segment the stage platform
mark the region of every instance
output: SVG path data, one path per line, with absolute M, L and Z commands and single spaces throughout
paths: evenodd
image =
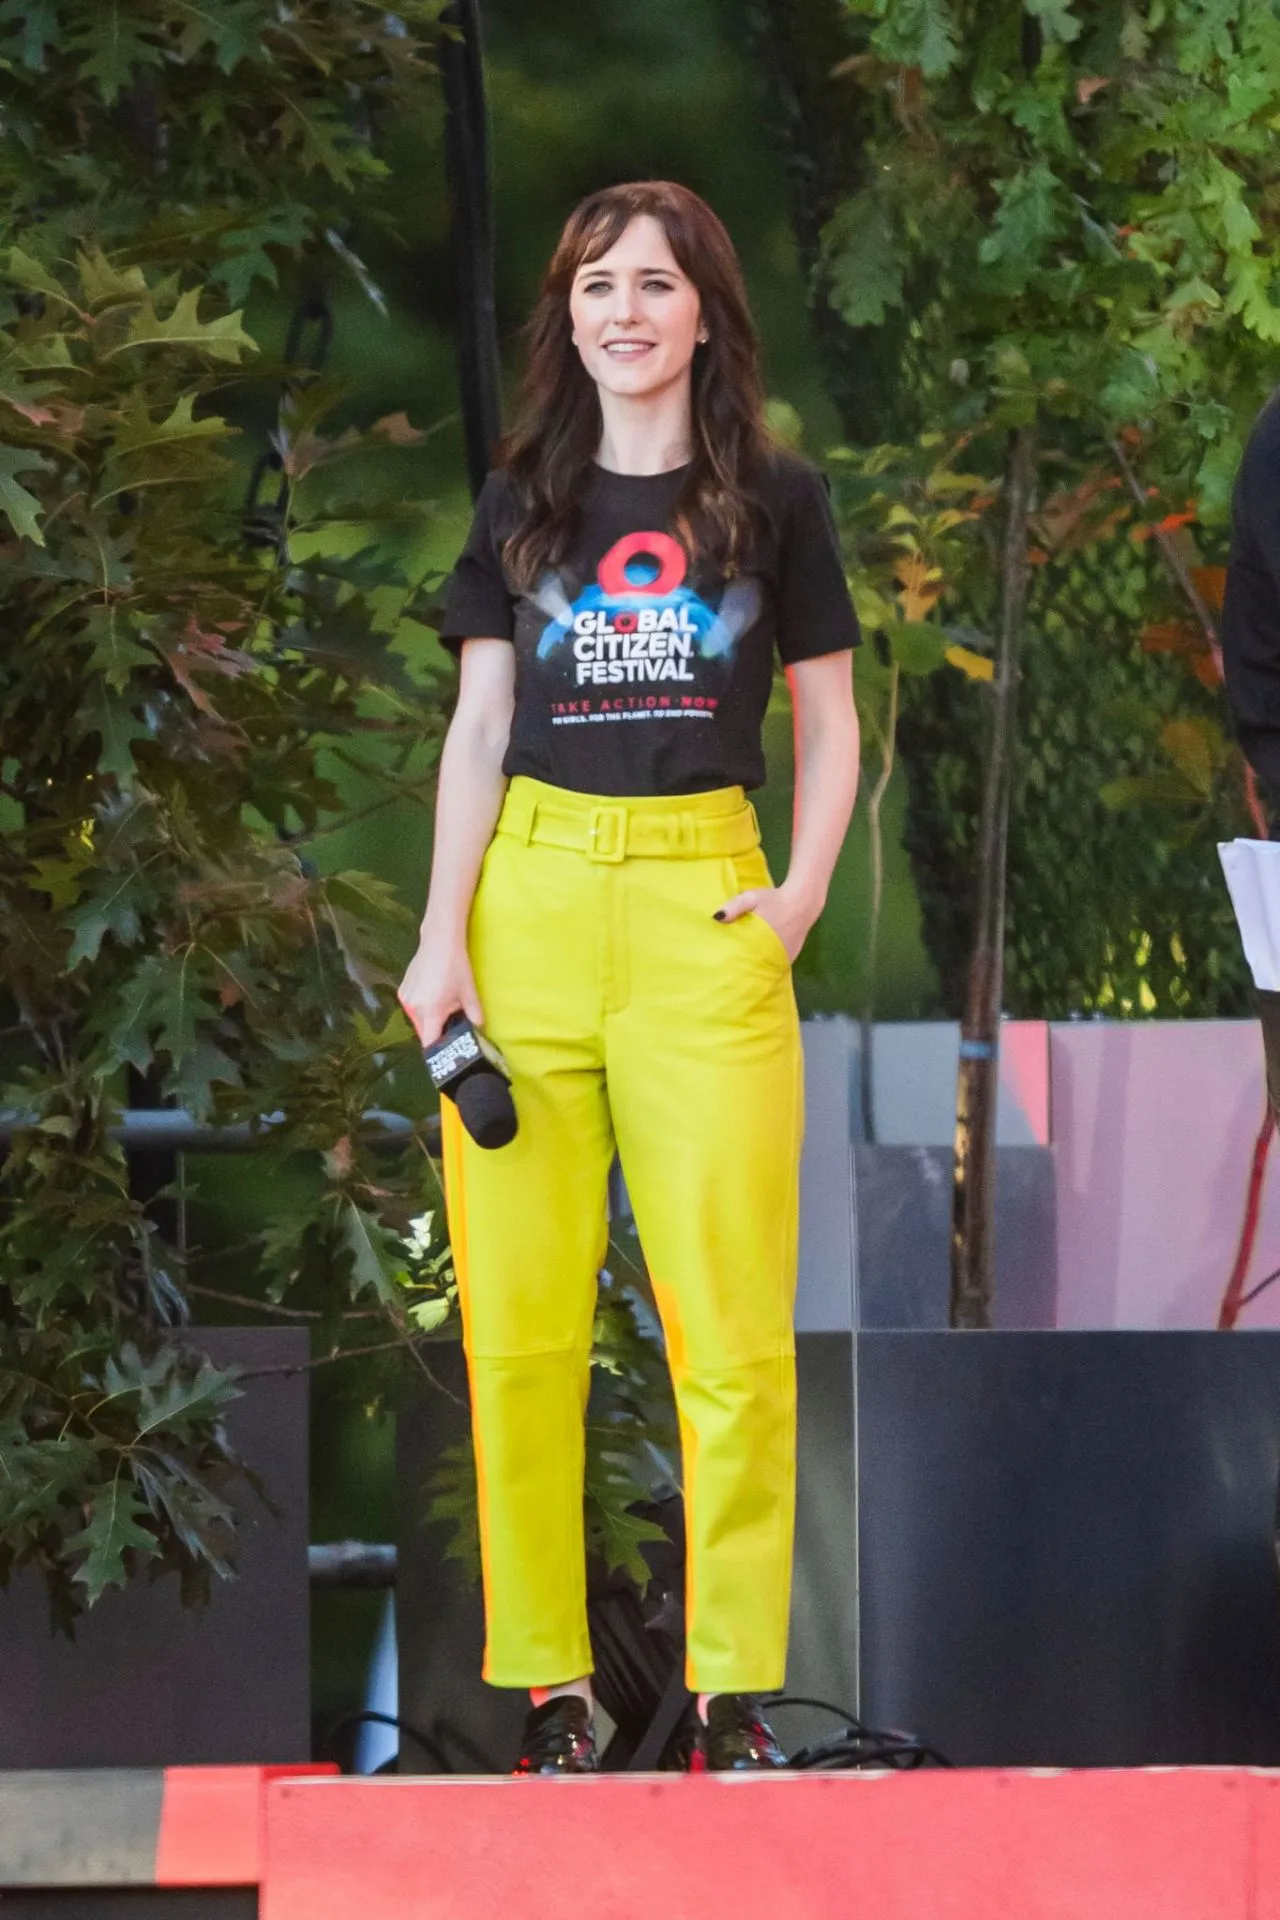
M 264 1920 L 555 1920 L 572 1910 L 606 1920 L 834 1920 L 862 1913 L 880 1920 L 1280 1920 L 1280 1772 L 1225 1768 L 1063 1772 L 931 1771 L 912 1774 L 800 1774 L 705 1777 L 611 1775 L 559 1781 L 424 1777 L 354 1779 L 269 1769 L 241 1768 L 0 1775 L 0 1920 L 74 1920 L 255 1915 Z
M 613 1776 L 558 1781 L 417 1779 L 282 1781 L 267 1788 L 265 1920 L 497 1920 L 561 1920 L 569 1910 L 600 1920 L 899 1920 L 1280 1920 L 1280 1772 L 1192 1769 L 1055 1773 L 941 1771 L 881 1775 Z

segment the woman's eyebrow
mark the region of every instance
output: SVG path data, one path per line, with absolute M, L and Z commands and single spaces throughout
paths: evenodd
M 682 270 L 677 267 L 655 266 L 642 266 L 632 270 L 638 273 L 647 274 L 660 274 L 677 278 Z M 578 277 L 585 277 L 596 274 L 610 275 L 619 270 L 595 264 L 588 264 L 577 269 Z

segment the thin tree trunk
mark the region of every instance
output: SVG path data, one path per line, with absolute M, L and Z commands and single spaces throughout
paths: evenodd
M 962 1329 L 990 1327 L 994 1302 L 995 1121 L 1003 961 L 1008 826 L 1015 733 L 1018 666 L 1028 575 L 1028 522 L 1033 502 L 1036 468 L 1035 428 L 1029 425 L 1012 430 L 1007 451 L 999 629 L 992 695 L 993 709 L 979 827 L 977 913 L 961 1034 L 957 1095 L 951 1247 L 951 1325 Z

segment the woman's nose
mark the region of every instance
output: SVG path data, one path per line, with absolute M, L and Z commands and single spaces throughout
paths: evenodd
M 633 288 L 627 282 L 619 282 L 614 286 L 611 316 L 615 324 L 634 324 L 639 318 L 638 306 Z

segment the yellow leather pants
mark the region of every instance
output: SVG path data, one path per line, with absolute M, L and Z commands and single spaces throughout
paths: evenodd
M 504 1149 L 483 1151 L 468 1138 L 451 1101 L 442 1101 L 447 1209 L 462 1306 L 476 1452 L 487 1635 L 484 1677 L 498 1686 L 552 1686 L 590 1672 L 583 1538 L 584 1425 L 597 1273 L 607 1254 L 607 1174 L 617 1145 L 664 1330 L 680 1425 L 687 1550 L 687 1685 L 697 1692 L 766 1691 L 784 1684 L 794 1513 L 795 1382 L 793 1325 L 803 1084 L 798 1021 L 787 955 L 773 928 L 756 915 L 718 923 L 713 912 L 738 891 L 771 884 L 753 809 L 739 787 L 688 796 L 620 800 L 577 794 L 520 776 L 513 779 L 475 891 L 468 943 L 487 1028 L 511 1067 L 519 1133 Z

